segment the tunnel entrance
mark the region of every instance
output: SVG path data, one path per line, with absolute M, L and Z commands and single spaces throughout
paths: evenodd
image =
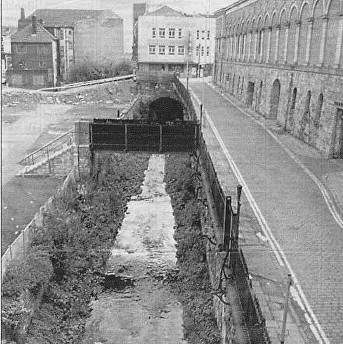
M 183 121 L 183 108 L 181 103 L 171 98 L 166 97 L 162 97 L 153 101 L 149 106 L 149 120 L 155 122 L 162 123 L 178 121 Z

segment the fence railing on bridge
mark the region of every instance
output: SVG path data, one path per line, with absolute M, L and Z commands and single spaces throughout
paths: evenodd
M 239 247 L 239 231 L 240 201 L 242 186 L 237 186 L 237 207 L 235 212 L 233 209 L 230 196 L 225 195 L 220 183 L 212 160 L 203 137 L 202 132 L 200 132 L 198 149 L 202 164 L 207 177 L 216 215 L 218 220 L 218 224 L 222 233 L 222 244 L 220 248 L 222 251 L 227 252 L 228 264 L 232 272 L 232 276 L 235 283 L 245 321 L 246 326 L 249 336 L 250 344 L 271 344 L 264 317 L 260 308 L 259 302 L 253 290 L 248 268 L 242 251 Z
M 198 140 L 199 128 L 198 124 L 191 122 L 180 122 L 161 124 L 144 121 L 130 120 L 111 120 L 95 119 L 90 125 L 91 150 L 98 150 L 133 151 L 155 151 L 159 152 L 166 151 L 194 151 Z

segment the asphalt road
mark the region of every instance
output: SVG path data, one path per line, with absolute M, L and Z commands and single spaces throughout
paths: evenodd
M 319 189 L 313 181 L 290 157 L 275 140 L 258 125 L 205 83 L 191 83 L 191 88 L 201 101 L 205 109 L 211 118 L 221 138 L 243 177 L 258 207 L 265 218 L 274 236 L 281 247 L 319 323 L 329 342 L 333 344 L 342 344 L 343 337 L 343 232 L 330 213 Z

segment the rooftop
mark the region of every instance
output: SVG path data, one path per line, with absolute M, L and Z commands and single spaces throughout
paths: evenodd
M 26 19 L 31 19 L 32 15 L 36 15 L 37 19 L 42 19 L 45 27 L 73 26 L 79 21 L 87 19 L 99 18 L 100 16 L 104 16 L 107 18 L 111 18 L 122 19 L 116 14 L 110 10 L 85 10 L 63 9 L 38 9 L 30 16 Z
M 57 39 L 57 38 L 50 34 L 41 24 L 37 22 L 37 31 L 34 35 L 33 30 L 32 23 L 27 26 L 21 30 L 14 33 L 11 37 L 12 44 L 13 43 L 50 43 L 53 41 Z

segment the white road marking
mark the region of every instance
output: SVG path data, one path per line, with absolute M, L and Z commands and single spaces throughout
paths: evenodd
M 252 116 L 242 108 L 238 105 L 233 102 L 226 96 L 222 94 L 211 85 L 209 84 L 210 87 L 218 93 L 220 94 L 235 107 L 245 114 L 261 127 L 274 139 L 299 166 L 315 183 L 320 190 L 330 212 L 338 225 L 343 229 L 343 220 L 340 215 L 329 195 L 325 187 L 317 177 L 305 166 L 285 144 L 281 142 L 278 138 L 271 130 L 267 128 L 259 121 Z
M 239 183 L 243 186 L 243 190 L 254 213 L 264 234 L 268 239 L 271 247 L 281 267 L 286 265 L 289 272 L 291 273 L 294 287 L 299 299 L 302 301 L 308 315 L 307 319 L 311 329 L 315 336 L 319 341 L 320 344 L 330 344 L 330 342 L 323 330 L 306 297 L 299 283 L 297 278 L 288 261 L 284 252 L 272 233 L 270 228 L 250 191 L 235 163 L 228 151 L 215 126 L 207 111 L 203 109 L 206 118 L 210 125 L 212 130 L 216 137 L 220 145 L 222 150 L 228 161 L 230 166 L 234 173 Z M 201 104 L 201 102 L 197 95 L 190 89 L 189 90 L 193 93 L 194 97 L 199 104 Z M 245 113 L 244 111 L 234 104 L 237 108 Z

